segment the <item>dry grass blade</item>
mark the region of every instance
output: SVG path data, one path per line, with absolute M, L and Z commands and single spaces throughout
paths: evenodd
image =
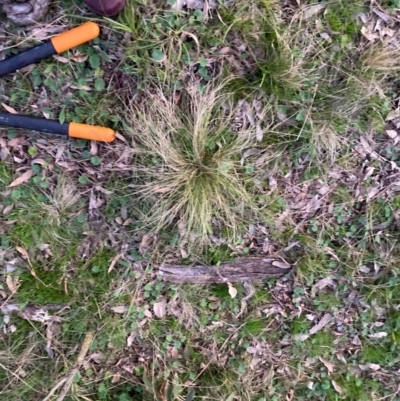
M 367 51 L 365 53 L 362 58 L 362 65 L 365 70 L 381 74 L 392 74 L 398 72 L 400 69 L 400 49 L 396 48 L 385 47 L 380 45 L 374 45 Z
M 61 387 L 63 388 L 55 401 L 61 401 L 65 398 L 71 387 L 73 380 L 83 363 L 90 346 L 93 340 L 94 336 L 94 332 L 88 332 L 86 335 L 77 358 L 76 365 L 68 374 L 68 375 L 59 381 L 52 389 L 49 393 L 43 400 L 44 401 L 50 400 L 55 392 Z
M 12 376 L 23 383 L 29 388 L 35 392 L 39 393 L 40 392 L 35 389 L 27 382 L 20 377 L 17 373 L 12 371 L 5 366 L 1 363 L 0 362 L 0 367 L 3 371 L 8 373 Z
M 62 224 L 61 223 L 61 215 L 67 211 L 71 210 L 72 207 L 75 206 L 80 199 L 81 195 L 77 193 L 75 186 L 70 183 L 61 176 L 56 186 L 52 197 L 50 198 L 51 202 L 45 207 L 47 215 L 51 223 L 58 225 Z
M 156 230 L 178 221 L 183 223 L 188 234 L 196 233 L 197 241 L 203 242 L 207 235 L 212 232 L 215 224 L 229 228 L 234 236 L 247 211 L 255 211 L 251 195 L 248 190 L 248 184 L 240 164 L 242 152 L 256 142 L 256 127 L 252 126 L 241 129 L 235 129 L 235 121 L 236 109 L 229 93 L 224 92 L 226 86 L 220 85 L 201 92 L 196 88 L 182 94 L 179 101 L 166 97 L 161 90 L 147 99 L 140 109 L 136 108 L 130 111 L 129 123 L 137 151 L 135 163 L 141 181 L 136 188 L 136 195 L 152 205 L 148 220 Z

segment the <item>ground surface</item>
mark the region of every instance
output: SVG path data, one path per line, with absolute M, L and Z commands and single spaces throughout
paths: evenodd
M 400 3 L 396 0 L 346 2 L 239 0 L 220 5 L 129 0 L 126 12 L 114 20 L 97 20 L 103 29 L 100 39 L 1 79 L 1 110 L 108 126 L 119 130 L 118 140 L 108 145 L 4 128 L 0 129 L 0 395 L 6 400 L 255 400 L 400 400 L 400 251 L 399 247 L 400 201 L 399 139 Z M 156 271 L 160 263 L 215 264 L 248 255 L 280 258 L 293 266 L 291 273 L 281 278 L 245 284 L 175 285 L 163 282 Z M 53 1 L 43 23 L 21 29 L 3 20 L 0 30 L 1 53 L 6 56 L 93 17 L 79 2 Z

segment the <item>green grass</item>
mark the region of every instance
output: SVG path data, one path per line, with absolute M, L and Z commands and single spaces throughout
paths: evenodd
M 79 368 L 64 398 L 57 388 L 49 400 L 163 401 L 218 400 L 236 401 L 331 400 L 397 400 L 400 332 L 399 301 L 399 211 L 397 142 L 385 132 L 398 129 L 387 117 L 397 108 L 399 52 L 382 41 L 368 43 L 361 33 L 362 23 L 356 14 L 370 12 L 369 2 L 327 2 L 324 9 L 306 19 L 304 11 L 320 2 L 310 1 L 283 9 L 280 1 L 255 1 L 221 5 L 218 10 L 179 10 L 145 0 L 131 0 L 123 13 L 115 19 L 100 19 L 102 37 L 54 59 L 45 60 L 29 70 L 2 79 L 2 102 L 22 113 L 107 126 L 117 129 L 126 140 L 103 145 L 2 128 L 0 134 L 0 304 L 18 306 L 23 312 L 57 303 L 65 308 L 47 311 L 54 319 L 41 322 L 16 314 L 0 314 L 0 395 L 8 400 L 43 400 L 78 364 Z M 156 270 L 161 263 L 217 264 L 244 256 L 281 256 L 295 267 L 286 277 L 250 283 L 253 288 L 233 282 L 238 294 L 232 299 L 228 284 L 176 285 L 162 281 Z M 62 24 L 75 25 L 86 20 L 72 2 L 53 3 L 48 19 L 63 10 Z M 33 43 L 10 26 L 6 54 Z M 78 357 L 89 332 L 94 336 L 83 360 Z M 30 169 L 33 176 L 17 186 L 8 187 L 16 179 Z M 380 1 L 379 6 L 389 11 L 397 8 L 395 1 Z M 326 326 L 314 328 L 328 316 Z

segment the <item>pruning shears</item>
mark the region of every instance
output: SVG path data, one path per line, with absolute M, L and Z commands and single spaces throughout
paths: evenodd
M 36 46 L 19 53 L 4 60 L 0 61 L 0 77 L 7 75 L 31 64 L 37 63 L 43 59 L 63 52 L 93 39 L 99 35 L 100 30 L 98 25 L 93 22 L 87 22 L 79 26 L 49 39 Z M 112 142 L 115 138 L 115 132 L 109 128 L 72 122 L 68 123 L 60 123 L 56 120 L 28 116 L 8 113 L 0 113 L 0 125 L 5 126 L 28 129 L 53 134 L 63 135 L 71 137 L 106 142 Z

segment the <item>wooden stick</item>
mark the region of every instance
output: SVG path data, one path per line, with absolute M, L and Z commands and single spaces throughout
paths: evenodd
M 225 262 L 217 266 L 193 266 L 191 267 L 179 265 L 163 265 L 159 267 L 159 273 L 165 281 L 176 283 L 190 283 L 201 284 L 251 281 L 263 279 L 270 277 L 278 277 L 290 272 L 291 266 L 285 262 L 275 259 L 256 257 L 244 257 L 238 259 L 234 262 L 229 263 Z

